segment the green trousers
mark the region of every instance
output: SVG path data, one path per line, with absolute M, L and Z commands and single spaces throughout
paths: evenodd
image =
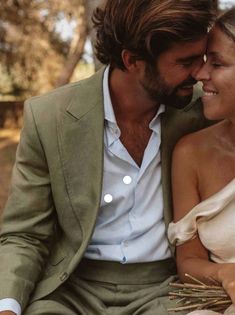
M 175 280 L 175 269 L 173 260 L 170 259 L 158 262 L 135 264 L 128 264 L 124 265 L 114 262 L 95 261 L 83 259 L 76 272 L 71 275 L 69 279 L 52 293 L 42 299 L 31 303 L 23 313 L 25 315 L 161 315 L 174 314 L 181 315 L 186 313 L 174 312 L 168 312 L 167 309 L 173 306 L 175 302 L 168 299 L 169 283 Z

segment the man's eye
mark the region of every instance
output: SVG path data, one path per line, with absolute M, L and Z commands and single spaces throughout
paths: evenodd
M 196 65 L 194 66 L 198 65 L 202 65 L 203 61 L 203 58 L 201 57 L 197 57 L 199 58 L 195 58 L 184 60 L 182 62 L 182 66 L 185 67 L 190 67 Z
M 181 64 L 185 67 L 188 67 L 192 65 L 193 63 L 193 61 L 191 60 L 189 61 L 185 61 Z

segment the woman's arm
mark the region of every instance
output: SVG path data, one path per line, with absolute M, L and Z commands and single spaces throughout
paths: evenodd
M 201 201 L 199 188 L 199 169 L 202 164 L 202 157 L 198 148 L 197 138 L 193 135 L 189 135 L 180 140 L 180 141 L 176 146 L 173 154 L 172 175 L 173 198 L 174 210 L 174 221 L 178 221 L 183 217 L 196 205 Z M 235 264 L 218 264 L 210 261 L 208 251 L 202 244 L 198 236 L 192 240 L 190 240 L 176 248 L 176 256 L 178 271 L 181 281 L 190 281 L 185 277 L 185 273 L 189 274 L 206 283 L 215 284 L 215 282 L 221 283 L 232 299 L 235 305 Z

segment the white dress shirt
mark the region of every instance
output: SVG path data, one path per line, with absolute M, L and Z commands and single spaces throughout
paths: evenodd
M 120 140 L 121 133 L 116 122 L 109 91 L 108 82 L 109 68 L 106 68 L 103 81 L 104 103 L 105 122 L 104 143 L 104 165 L 103 184 L 100 209 L 95 229 L 90 243 L 85 254 L 86 257 L 92 259 L 117 261 L 123 263 L 149 262 L 169 258 L 171 255 L 166 235 L 166 230 L 163 218 L 163 202 L 161 178 L 161 166 L 160 153 L 161 131 L 160 115 L 165 109 L 164 105 L 161 105 L 157 113 L 148 126 L 153 131 L 145 150 L 143 160 L 140 168 L 130 155 Z

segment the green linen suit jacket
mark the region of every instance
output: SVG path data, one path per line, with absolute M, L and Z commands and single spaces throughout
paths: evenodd
M 61 285 L 77 267 L 86 249 L 94 229 L 101 198 L 103 167 L 103 142 L 104 122 L 102 85 L 103 69 L 89 79 L 57 89 L 45 95 L 34 98 L 26 102 L 24 113 L 24 126 L 21 133 L 21 139 L 17 150 L 16 161 L 13 172 L 12 184 L 9 198 L 5 208 L 0 240 L 0 298 L 10 297 L 16 299 L 24 309 L 30 299 L 35 300 L 47 295 Z M 162 142 L 161 146 L 162 162 L 162 180 L 164 199 L 164 213 L 166 226 L 171 219 L 171 208 L 170 170 L 172 150 L 176 142 L 182 135 L 203 127 L 205 124 L 200 105 L 190 105 L 183 110 L 167 109 L 162 119 Z

